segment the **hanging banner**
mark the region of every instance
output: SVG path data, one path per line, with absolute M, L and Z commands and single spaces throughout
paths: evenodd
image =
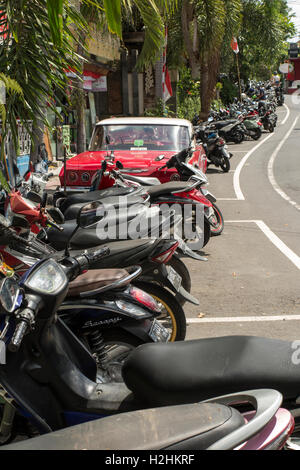
M 239 52 L 239 48 L 237 39 L 234 37 L 233 36 L 231 43 L 231 47 L 234 53 L 238 54 Z
M 95 92 L 107 92 L 107 77 L 105 76 L 101 76 L 93 82 L 92 89 Z

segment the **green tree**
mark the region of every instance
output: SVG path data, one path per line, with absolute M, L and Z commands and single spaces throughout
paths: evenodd
M 24 99 L 12 98 L 9 102 L 7 108 L 7 122 L 12 130 L 15 142 L 17 138 L 16 121 L 18 117 L 23 121 L 32 120 L 36 135 L 41 136 L 42 124 L 47 124 L 45 116 L 46 105 L 55 110 L 55 101 L 59 95 L 67 98 L 68 82 L 65 71 L 71 69 L 77 72 L 79 83 L 81 78 L 85 41 L 89 34 L 89 22 L 106 22 L 110 31 L 122 37 L 122 11 L 130 12 L 134 6 L 139 10 L 145 26 L 145 43 L 140 59 L 140 64 L 155 59 L 157 54 L 160 50 L 164 39 L 164 26 L 162 14 L 175 6 L 177 0 L 30 0 L 0 0 L 0 63 L 0 70 L 6 75 L 22 85 Z
M 262 1 L 256 0 L 242 0 L 242 23 L 239 38 L 241 75 L 244 80 L 250 78 L 263 79 L 261 80 L 269 79 L 273 72 L 278 69 L 280 62 L 286 57 L 288 48 L 287 43 L 288 38 L 295 35 L 295 27 L 293 23 L 293 17 L 287 4 L 287 0 L 266 0 Z M 227 63 L 227 70 L 230 62 Z M 223 62 L 225 68 L 226 64 Z
M 201 109 L 200 117 L 206 119 L 209 113 L 211 103 L 215 95 L 215 90 L 220 64 L 222 45 L 226 43 L 229 48 L 232 37 L 239 30 L 241 18 L 241 0 L 180 0 L 180 23 L 178 23 L 178 14 L 170 18 L 169 22 L 171 39 L 170 40 L 172 50 L 181 51 L 181 56 L 185 57 L 190 68 L 194 79 L 200 79 L 200 87 Z M 169 58 L 174 60 L 174 55 Z M 177 58 L 177 64 L 181 63 Z

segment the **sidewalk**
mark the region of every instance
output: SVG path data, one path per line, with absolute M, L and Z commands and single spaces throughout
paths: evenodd
M 53 192 L 57 190 L 57 187 L 61 187 L 60 186 L 59 174 L 63 165 L 63 163 L 62 162 L 58 162 L 58 166 L 56 167 L 51 167 L 51 164 L 49 167 L 49 173 L 53 173 L 53 175 L 49 180 L 47 184 L 45 190 L 49 193 Z

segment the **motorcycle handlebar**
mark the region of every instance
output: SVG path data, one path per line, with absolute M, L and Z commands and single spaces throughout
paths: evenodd
M 54 228 L 62 232 L 64 229 L 64 228 L 60 226 L 54 222 L 53 222 L 49 220 L 48 219 L 47 223 Z
M 20 321 L 16 327 L 12 338 L 8 346 L 9 351 L 12 352 L 17 352 L 19 349 L 21 345 L 23 339 L 31 325 L 34 319 L 34 317 L 33 313 L 30 309 L 26 308 L 20 312 L 17 316 L 22 319 Z
M 110 254 L 110 249 L 105 246 L 95 250 L 87 250 L 80 255 L 75 257 L 70 257 L 66 259 L 63 263 L 67 269 L 67 275 L 70 280 L 74 279 L 85 271 L 91 268 L 92 265 L 98 263 L 102 258 Z

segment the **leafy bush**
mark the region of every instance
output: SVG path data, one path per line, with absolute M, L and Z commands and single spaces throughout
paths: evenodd
M 147 109 L 144 113 L 145 117 L 175 117 L 175 113 L 169 109 L 171 108 L 165 104 L 165 107 L 162 99 L 158 99 L 154 108 Z
M 197 80 L 193 80 L 191 76 L 191 70 L 185 67 L 180 70 L 180 77 L 179 81 L 177 85 L 177 118 L 187 119 L 191 121 L 195 115 L 199 113 L 201 107 L 200 92 L 200 82 Z
M 225 77 L 226 78 L 222 78 L 222 82 L 221 82 L 223 86 L 220 92 L 220 97 L 222 101 L 225 105 L 231 104 L 234 100 L 235 97 L 238 97 L 239 92 L 238 87 L 234 84 L 232 82 L 229 78 Z

